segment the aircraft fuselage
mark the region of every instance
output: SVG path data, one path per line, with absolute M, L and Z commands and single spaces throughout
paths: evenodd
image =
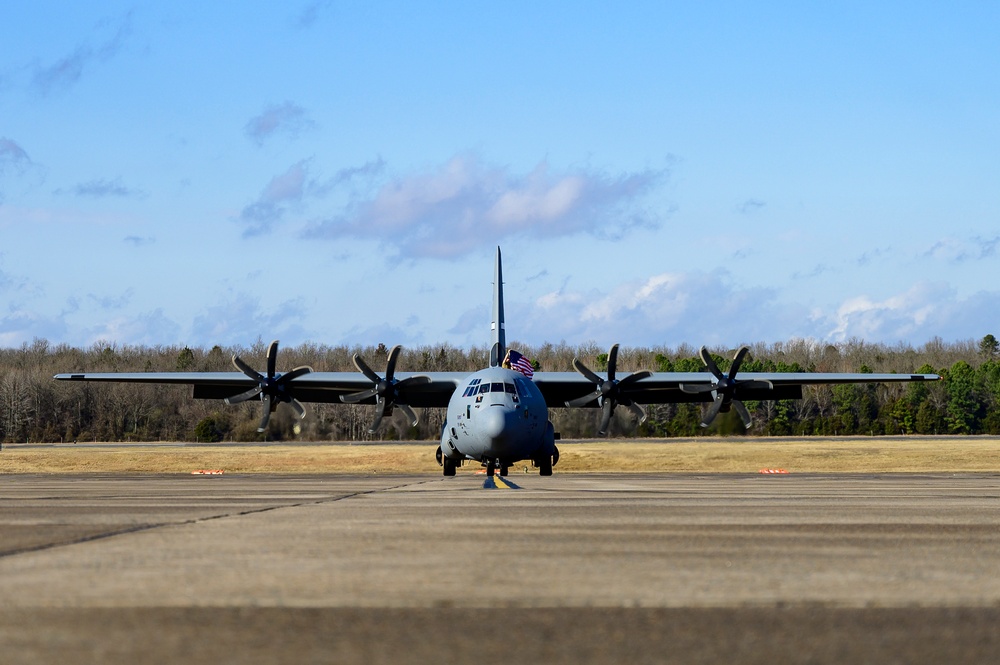
M 519 372 L 501 367 L 492 367 L 473 373 L 453 394 L 447 410 L 447 420 L 442 433 L 441 451 L 444 461 L 454 463 L 468 460 L 481 462 L 487 465 L 488 472 L 494 469 L 506 470 L 507 466 L 522 460 L 531 460 L 544 472 L 551 473 L 551 460 L 555 454 L 554 431 L 549 421 L 546 402 L 537 386 Z

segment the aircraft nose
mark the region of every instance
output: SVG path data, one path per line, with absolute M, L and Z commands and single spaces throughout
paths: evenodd
M 496 441 L 502 438 L 505 432 L 506 426 L 506 418 L 505 409 L 498 407 L 490 407 L 480 414 L 481 421 L 480 425 L 482 433 L 491 440 Z

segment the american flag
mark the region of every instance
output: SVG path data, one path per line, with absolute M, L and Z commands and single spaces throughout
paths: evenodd
M 518 352 L 513 350 L 508 350 L 507 358 L 510 368 L 524 375 L 527 379 L 532 379 L 534 371 L 531 363 L 528 359 Z

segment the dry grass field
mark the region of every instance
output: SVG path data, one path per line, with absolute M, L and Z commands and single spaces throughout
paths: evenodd
M 560 441 L 561 458 L 556 473 L 625 472 L 755 473 L 764 468 L 784 469 L 790 472 L 887 473 L 1000 472 L 1000 437 L 869 437 L 847 438 L 731 438 L 648 440 Z M 197 470 L 222 470 L 227 473 L 350 474 L 441 473 L 434 459 L 434 442 L 400 444 L 298 444 L 276 445 L 236 444 L 203 445 L 165 444 L 109 444 L 102 446 L 41 446 L 5 445 L 0 455 L 0 474 L 27 473 L 190 473 Z M 459 473 L 474 473 L 480 465 L 462 466 Z M 512 468 L 512 473 L 524 473 L 524 463 Z

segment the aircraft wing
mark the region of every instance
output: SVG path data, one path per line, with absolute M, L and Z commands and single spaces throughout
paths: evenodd
M 195 399 L 223 399 L 236 396 L 257 386 L 258 382 L 241 372 L 149 372 L 127 373 L 80 373 L 55 374 L 55 380 L 94 382 L 140 383 L 192 386 Z M 373 382 L 359 372 L 312 372 L 295 378 L 288 385 L 290 395 L 302 402 L 341 403 L 341 397 L 373 388 Z M 419 408 L 446 407 L 453 392 L 469 373 L 461 372 L 399 373 L 394 377 L 402 383 L 405 379 L 414 378 L 405 389 L 405 402 L 411 406 Z M 363 404 L 374 404 L 377 400 L 374 396 L 357 402 Z
M 932 374 L 806 373 L 748 373 L 740 373 L 736 396 L 745 400 L 801 399 L 803 385 L 826 385 L 864 383 L 887 383 L 938 380 L 939 376 Z M 240 372 L 179 372 L 89 373 L 56 374 L 55 380 L 71 381 L 138 383 L 193 386 L 194 399 L 223 399 L 241 394 L 257 385 L 254 380 Z M 629 382 L 627 372 L 617 376 L 628 399 L 640 404 L 692 402 L 711 402 L 714 398 L 710 389 L 716 380 L 710 372 L 660 372 Z M 341 397 L 372 388 L 373 383 L 360 372 L 313 372 L 295 378 L 289 385 L 291 395 L 302 402 L 341 403 Z M 396 373 L 396 379 L 401 382 L 409 378 L 419 379 L 406 387 L 405 400 L 410 406 L 421 408 L 445 408 L 452 394 L 465 380 L 469 372 L 441 372 L 407 373 Z M 535 372 L 533 379 L 550 407 L 564 407 L 567 403 L 595 392 L 597 385 L 581 374 L 574 372 Z M 375 404 L 375 397 L 359 401 L 364 404 Z M 587 406 L 598 406 L 596 399 Z
M 745 400 L 801 399 L 803 385 L 826 385 L 868 383 L 888 383 L 939 380 L 940 376 L 932 374 L 812 373 L 762 373 L 746 372 L 739 374 L 735 397 Z M 717 380 L 710 372 L 658 372 L 629 382 L 630 373 L 619 373 L 617 377 L 623 397 L 640 404 L 650 404 L 692 402 L 710 402 L 715 399 L 711 391 Z M 598 385 L 580 373 L 572 372 L 536 372 L 533 379 L 550 407 L 566 406 L 568 402 L 580 399 L 599 390 Z M 585 406 L 598 406 L 596 398 Z

